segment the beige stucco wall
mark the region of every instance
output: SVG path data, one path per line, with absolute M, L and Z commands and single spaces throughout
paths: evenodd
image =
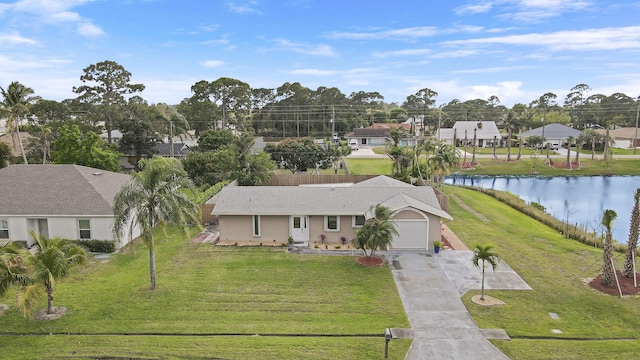
M 253 237 L 252 216 L 220 216 L 219 221 L 220 241 L 242 241 L 273 242 L 274 239 L 279 243 L 286 243 L 289 235 L 289 216 L 263 216 L 260 216 L 260 237 Z
M 326 234 L 325 243 L 341 243 L 340 237 L 344 236 L 348 244 L 355 236 L 355 232 L 357 229 L 353 228 L 353 223 L 352 216 L 340 216 L 339 231 L 325 231 L 324 224 L 325 216 L 318 215 L 310 216 L 310 243 L 321 243 L 321 234 Z

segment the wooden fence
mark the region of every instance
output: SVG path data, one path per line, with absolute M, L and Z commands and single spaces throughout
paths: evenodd
M 215 205 L 214 204 L 210 204 L 204 203 L 205 204 L 200 204 L 201 220 L 201 224 L 209 224 L 213 222 L 214 221 L 216 217 L 213 215 L 211 213 Z

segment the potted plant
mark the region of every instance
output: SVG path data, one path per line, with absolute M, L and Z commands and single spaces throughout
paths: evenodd
M 434 251 L 435 253 L 439 253 L 441 248 L 443 247 L 443 242 L 440 240 L 434 240 L 433 243 Z

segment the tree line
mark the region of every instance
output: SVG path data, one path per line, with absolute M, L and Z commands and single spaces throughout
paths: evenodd
M 191 86 L 191 96 L 174 105 L 162 103 L 150 104 L 141 96 L 145 85 L 131 83 L 131 73 L 118 63 L 108 60 L 87 66 L 82 72 L 79 85 L 72 88 L 78 97 L 58 102 L 35 96 L 33 89 L 14 81 L 6 88 L 0 87 L 2 98 L 1 110 L 13 139 L 23 155 L 16 162 L 59 162 L 70 157 L 59 153 L 62 146 L 54 142 L 65 133 L 72 133 L 87 143 L 77 149 L 78 154 L 93 153 L 94 160 L 81 161 L 88 164 L 107 163 L 115 167 L 114 154 L 120 153 L 142 157 L 151 156 L 158 141 L 172 141 L 174 136 L 186 136 L 188 130 L 194 130 L 196 138 L 205 130 L 235 129 L 240 132 L 250 131 L 257 135 L 276 138 L 300 137 L 333 138 L 334 134 L 347 134 L 355 128 L 383 122 L 398 123 L 413 117 L 418 131 L 425 135 L 432 134 L 439 127 L 452 127 L 455 121 L 472 120 L 501 120 L 512 133 L 550 123 L 562 123 L 578 129 L 600 126 L 634 126 L 639 109 L 637 100 L 623 93 L 606 94 L 592 94 L 589 85 L 579 84 L 572 88 L 563 100 L 553 93 L 546 93 L 526 104 L 518 103 L 509 108 L 501 104 L 498 96 L 462 101 L 456 99 L 437 105 L 438 91 L 425 88 L 407 96 L 403 104 L 387 103 L 379 92 L 358 91 L 347 95 L 335 87 L 319 87 L 315 90 L 305 87 L 298 82 L 284 84 L 276 88 L 252 88 L 248 83 L 232 78 L 222 77 L 213 81 L 201 80 Z M 96 141 L 90 133 L 99 134 L 106 131 L 106 142 Z M 23 144 L 21 130 L 33 137 Z M 122 136 L 116 145 L 112 134 L 117 130 Z M 0 147 L 0 157 L 7 158 L 6 149 Z M 87 148 L 100 150 L 87 153 Z M 101 158 L 95 161 L 96 151 Z

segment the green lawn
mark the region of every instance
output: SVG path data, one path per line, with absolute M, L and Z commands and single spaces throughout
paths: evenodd
M 493 342 L 512 359 L 576 359 L 637 358 L 640 348 L 640 343 L 637 339 L 640 326 L 640 297 L 620 298 L 599 293 L 584 284 L 582 280 L 597 275 L 601 267 L 602 250 L 565 239 L 557 232 L 535 221 L 486 195 L 470 190 L 448 187 L 446 191 L 459 197 L 468 205 L 488 218 L 489 222 L 484 222 L 460 207 L 454 200 L 450 201 L 450 212 L 454 219 L 447 224 L 470 248 L 479 243 L 494 243 L 496 252 L 534 289 L 530 291 L 488 291 L 488 294 L 506 302 L 505 306 L 483 307 L 473 304 L 469 299 L 478 291 L 470 291 L 462 297 L 464 302 L 480 328 L 502 328 L 515 340 Z M 549 316 L 550 311 L 558 314 L 561 319 L 555 320 Z M 617 261 L 616 267 L 620 269 L 623 258 L 622 254 Z M 594 266 L 580 276 L 582 271 L 595 262 Z M 551 329 L 559 329 L 563 334 L 553 334 Z
M 496 160 L 484 158 L 478 160 L 480 166 L 469 170 L 454 169 L 453 172 L 462 175 L 479 175 L 498 176 L 502 175 L 509 176 L 528 176 L 531 172 L 530 157 L 524 156 L 518 161 L 505 162 L 503 158 Z M 537 169 L 538 175 L 545 176 L 594 176 L 603 175 L 607 170 L 603 161 L 582 157 L 580 158 L 581 168 L 569 170 L 542 165 Z M 353 158 L 345 159 L 352 174 L 362 174 L 391 175 L 392 161 L 388 158 L 380 159 Z M 613 175 L 640 175 L 640 159 L 618 159 L 610 162 L 608 169 Z M 555 163 L 564 163 L 566 159 L 560 158 L 552 158 Z M 544 163 L 546 157 L 540 154 L 539 159 Z M 572 156 L 572 162 L 576 157 Z
M 342 358 L 346 353 L 348 358 L 375 358 L 384 351 L 384 338 L 368 336 L 382 335 L 386 327 L 409 327 L 392 275 L 387 267 L 363 268 L 350 257 L 287 255 L 282 248 L 221 248 L 208 244 L 195 244 L 171 231 L 167 240 L 160 240 L 157 247 L 158 289 L 149 291 L 147 250 L 139 244 L 136 259 L 127 252 L 115 255 L 107 262 L 94 262 L 60 284 L 55 294 L 55 306 L 66 306 L 70 311 L 60 319 L 47 322 L 25 319 L 13 308 L 0 317 L 1 332 L 21 334 L 52 334 L 56 336 L 0 336 L 0 345 L 3 354 L 17 354 L 14 358 L 62 357 L 109 356 L 134 354 L 142 358 L 191 358 L 205 355 L 209 358 L 253 358 L 268 359 L 297 358 Z M 403 359 L 411 341 L 396 341 L 392 358 Z M 251 337 L 255 334 L 347 335 L 339 338 L 270 336 Z M 213 334 L 243 334 L 247 336 L 226 337 L 207 336 Z M 0 303 L 13 304 L 12 291 Z M 131 336 L 144 334 L 177 336 Z M 367 337 L 348 337 L 355 334 Z

